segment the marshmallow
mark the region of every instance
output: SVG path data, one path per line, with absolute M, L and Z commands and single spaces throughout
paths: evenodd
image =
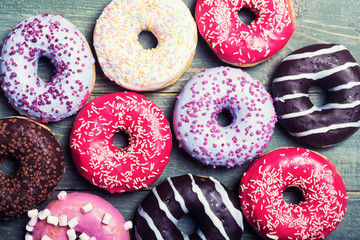
M 68 221 L 68 224 L 69 228 L 73 228 L 77 226 L 78 224 L 78 219 L 75 217 L 73 218 Z
M 45 209 L 40 212 L 39 213 L 39 219 L 42 220 L 46 219 L 50 214 L 51 214 L 49 209 Z
M 59 222 L 59 218 L 55 216 L 50 216 L 52 215 L 48 216 L 47 221 L 47 223 L 52 225 L 57 226 Z
M 68 224 L 67 215 L 63 214 L 64 215 L 60 215 L 59 218 L 59 226 L 67 226 Z
M 67 230 L 67 235 L 69 240 L 76 240 L 77 237 L 76 232 L 74 229 L 71 229 Z
M 57 196 L 58 199 L 60 200 L 64 200 L 67 195 L 67 192 L 65 191 L 61 191 Z
M 112 215 L 108 213 L 105 213 L 103 217 L 102 222 L 103 224 L 108 225 L 110 222 L 112 218 Z
M 87 204 L 81 207 L 82 214 L 83 212 L 84 214 L 87 213 L 92 210 L 93 207 L 91 203 L 87 203 Z
M 89 240 L 90 238 L 84 231 L 79 237 L 80 240 Z
M 38 215 L 38 209 L 31 209 L 33 210 L 29 210 L 27 214 L 29 218 L 30 218 L 34 217 Z

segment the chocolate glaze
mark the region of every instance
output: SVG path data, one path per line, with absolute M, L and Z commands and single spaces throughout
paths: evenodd
M 280 65 L 273 81 L 273 87 L 274 106 L 279 117 L 279 121 L 289 133 L 300 141 L 312 146 L 319 147 L 326 147 L 338 144 L 350 136 L 357 131 L 360 125 L 360 91 L 360 68 L 351 54 L 346 48 L 340 45 L 332 44 L 315 44 L 300 49 L 290 54 Z M 317 85 L 327 90 L 327 102 L 324 106 L 315 107 L 307 95 L 311 86 Z M 296 97 L 295 94 L 303 94 Z M 313 111 L 308 110 L 314 107 Z
M 19 166 L 17 171 L 10 177 L 3 176 L 0 171 L 0 220 L 10 220 L 18 218 L 27 213 L 27 211 L 35 208 L 50 197 L 58 184 L 64 171 L 63 154 L 60 144 L 50 130 L 35 122 L 29 119 L 20 117 L 0 119 L 0 161 L 5 158 L 17 161 Z
M 178 229 L 177 224 L 180 218 L 186 214 L 191 215 L 198 224 L 198 230 L 188 236 L 191 239 L 202 239 L 200 235 L 209 240 L 212 239 L 216 240 L 225 239 L 240 239 L 243 230 L 242 213 L 241 215 L 239 204 L 236 198 L 223 184 L 212 178 L 200 177 L 189 174 L 176 177 L 169 178 L 165 181 L 153 189 L 139 206 L 136 216 L 135 229 L 136 227 L 136 238 L 149 240 L 154 239 L 184 239 L 185 234 Z M 199 198 L 199 190 L 201 193 Z

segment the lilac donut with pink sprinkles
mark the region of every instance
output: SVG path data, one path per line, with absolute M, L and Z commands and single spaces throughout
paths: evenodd
M 56 122 L 76 113 L 85 103 L 91 92 L 95 77 L 94 66 L 95 61 L 85 38 L 74 25 L 67 20 L 61 15 L 56 15 L 42 14 L 44 15 L 33 16 L 18 23 L 5 39 L 1 54 L 0 63 L 0 79 L 3 91 L 11 104 L 19 113 L 38 121 L 45 122 L 51 121 Z M 39 61 L 42 57 L 48 58 L 54 66 L 55 72 L 50 82 L 43 81 L 37 74 Z
M 228 67 L 216 67 L 202 72 L 190 79 L 181 92 L 177 100 L 174 111 L 173 122 L 175 134 L 180 146 L 193 157 L 206 165 L 217 166 L 229 167 L 239 166 L 246 162 L 251 160 L 260 155 L 271 139 L 277 120 L 271 96 L 260 82 L 242 70 Z M 226 126 L 221 126 L 218 121 L 218 117 L 226 108 L 231 114 L 232 122 Z

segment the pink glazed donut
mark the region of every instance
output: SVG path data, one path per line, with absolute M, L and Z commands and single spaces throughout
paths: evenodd
M 77 239 L 84 240 L 129 240 L 129 229 L 133 227 L 131 222 L 126 222 L 120 212 L 111 204 L 105 200 L 95 195 L 86 193 L 72 193 L 68 194 L 62 190 L 58 195 L 58 198 L 47 205 L 45 209 L 39 212 L 35 209 L 28 212 L 30 219 L 26 227 L 27 231 L 25 238 L 27 240 L 73 240 Z
M 227 0 L 215 0 L 211 1 L 203 0 L 198 0 L 196 4 L 195 17 L 198 27 L 200 33 L 217 56 L 223 61 L 237 66 L 248 67 L 253 66 L 264 61 L 272 56 L 282 49 L 287 43 L 291 37 L 295 29 L 295 24 L 292 9 L 291 0 L 269 0 L 265 1 L 251 0 L 246 1 L 244 0 L 231 1 Z M 238 11 L 244 8 L 249 8 L 255 15 L 255 19 L 248 25 L 242 22 L 238 16 Z
M 94 65 L 95 61 L 85 38 L 75 26 L 61 15 L 54 15 L 44 14 L 31 17 L 20 22 L 10 33 L 4 42 L 0 60 L 0 68 L 1 72 L 0 77 L 2 88 L 11 105 L 21 114 L 38 121 L 45 122 L 56 122 L 74 114 L 84 105 L 91 93 L 95 79 L 95 69 Z M 44 57 L 50 59 L 55 69 L 55 73 L 50 82 L 45 82 L 38 76 L 37 72 L 40 58 Z
M 184 87 L 179 96 L 175 106 L 173 120 L 174 130 L 180 145 L 193 157 L 207 165 L 232 167 L 236 165 L 240 165 L 251 160 L 262 153 L 263 149 L 267 147 L 267 143 L 271 140 L 274 128 L 277 120 L 271 96 L 261 84 L 254 78 L 240 69 L 225 67 L 219 67 L 206 70 L 193 77 Z M 220 126 L 217 120 L 219 115 L 225 108 L 231 113 L 232 119 L 232 123 L 227 126 Z
M 345 186 L 343 180 L 330 160 L 315 152 L 302 148 L 280 148 L 264 155 L 258 158 L 250 167 L 243 176 L 241 180 L 239 192 L 242 212 L 249 223 L 259 234 L 264 239 L 272 240 L 276 239 L 281 240 L 292 239 L 296 240 L 307 239 L 311 240 L 324 239 L 332 231 L 336 229 L 339 223 L 344 217 L 347 199 Z M 302 195 L 299 204 L 290 204 L 284 201 L 282 194 L 284 190 L 291 187 L 298 189 Z
M 168 121 L 160 108 L 144 96 L 140 94 L 129 92 L 121 92 L 103 95 L 86 104 L 80 112 L 74 122 L 70 138 L 70 146 L 74 162 L 79 172 L 89 181 L 95 185 L 112 193 L 119 192 L 133 191 L 148 187 L 151 184 L 159 177 L 166 165 L 170 160 L 170 153 L 172 145 L 172 139 L 170 127 Z M 123 131 L 128 135 L 129 145 L 125 148 L 117 148 L 113 143 L 113 139 L 116 133 Z

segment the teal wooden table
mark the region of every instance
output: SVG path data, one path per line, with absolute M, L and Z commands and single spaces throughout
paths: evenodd
M 316 43 L 340 43 L 346 46 L 354 56 L 356 60 L 360 63 L 360 0 L 293 0 L 293 6 L 295 14 L 296 28 L 294 35 L 284 49 L 267 61 L 257 66 L 243 69 L 259 80 L 270 90 L 271 77 L 282 59 L 289 53 L 303 46 Z M 237 194 L 241 177 L 250 164 L 228 169 L 207 167 L 194 160 L 182 150 L 178 148 L 178 143 L 174 139 L 171 160 L 158 180 L 149 188 L 135 192 L 120 194 L 110 194 L 90 184 L 77 172 L 72 161 L 69 148 L 69 135 L 75 115 L 59 122 L 47 124 L 59 139 L 64 151 L 66 171 L 53 197 L 49 200 L 54 199 L 59 191 L 64 190 L 70 192 L 76 191 L 96 194 L 111 202 L 124 216 L 128 220 L 134 220 L 136 208 L 150 190 L 168 177 L 190 173 L 207 176 L 213 176 L 222 182 Z M 57 14 L 62 14 L 79 28 L 92 46 L 93 40 L 92 35 L 96 20 L 110 0 L 0 0 L 0 45 L 13 27 L 20 21 L 31 16 L 44 13 Z M 332 161 L 343 178 L 346 186 L 348 197 L 347 209 L 344 220 L 340 223 L 338 229 L 331 233 L 327 239 L 360 239 L 360 207 L 360 159 L 360 131 L 338 146 L 324 149 L 313 149 L 328 157 Z M 186 82 L 195 74 L 204 69 L 212 67 L 226 65 L 215 56 L 200 36 L 195 56 L 189 68 L 175 84 L 158 91 L 143 94 L 157 104 L 164 112 L 171 123 L 173 109 L 177 96 Z M 0 222 L 0 240 L 24 239 L 25 229 L 28 218 L 24 218 L 8 222 Z M 124 90 L 106 78 L 97 63 L 96 68 L 96 83 L 89 100 L 93 99 L 101 95 Z M 274 136 L 265 153 L 280 147 L 293 146 L 303 146 L 288 136 L 281 126 L 277 125 Z M 0 93 L 0 117 L 19 115 L 7 102 L 1 91 Z M 45 79 L 51 77 L 50 71 L 51 67 L 44 63 L 39 67 L 39 75 Z M 242 239 L 259 239 L 255 232 L 246 224 Z M 311 92 L 313 101 L 322 97 L 322 92 L 315 89 Z M 196 0 L 184 0 L 193 14 Z M 188 222 L 184 221 L 183 226 L 185 232 L 188 228 Z M 4 162 L 0 167 L 5 170 L 8 166 Z M 131 230 L 131 239 L 134 239 L 134 232 Z

